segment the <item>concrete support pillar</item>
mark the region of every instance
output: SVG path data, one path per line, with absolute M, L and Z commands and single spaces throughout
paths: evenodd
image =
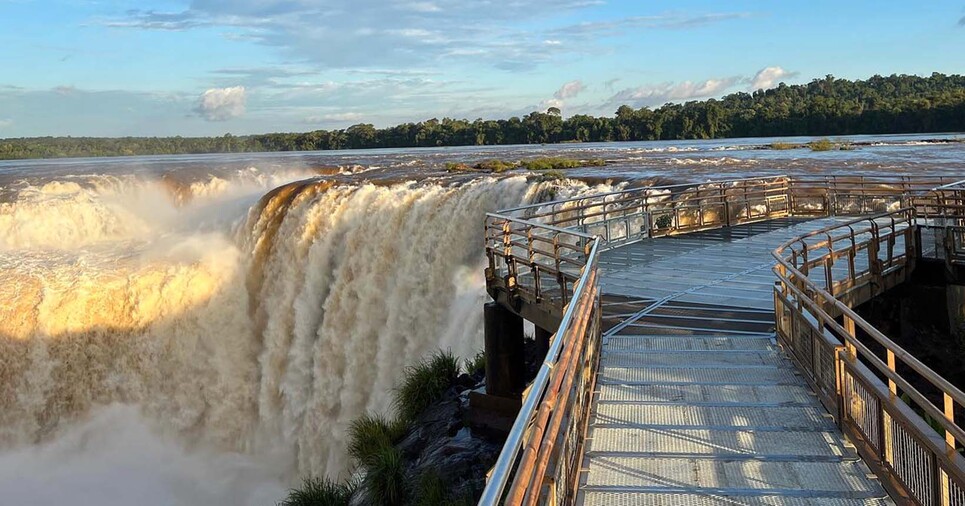
M 525 360 L 523 348 L 523 318 L 495 302 L 485 303 L 485 318 L 486 391 L 488 395 L 517 399 L 525 388 Z
M 545 358 L 550 346 L 550 340 L 554 332 L 547 330 L 545 330 L 538 326 L 535 326 L 535 336 L 534 334 L 538 363 L 541 363 Z

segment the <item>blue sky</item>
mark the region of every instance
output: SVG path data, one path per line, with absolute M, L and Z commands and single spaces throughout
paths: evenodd
M 773 86 L 780 82 L 799 83 L 828 74 L 849 78 L 894 74 L 965 73 L 965 1 L 823 1 L 804 2 L 589 0 L 149 0 L 138 2 L 114 0 L 0 0 L 0 137 L 55 135 L 212 135 L 339 128 L 363 121 L 382 126 L 434 117 L 501 118 L 558 105 L 565 114 L 612 114 L 618 105 L 651 106 Z

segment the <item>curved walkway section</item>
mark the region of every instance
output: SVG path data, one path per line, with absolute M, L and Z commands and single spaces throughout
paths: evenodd
M 710 231 L 644 241 L 605 252 L 600 261 L 605 333 L 577 504 L 590 505 L 705 505 L 890 504 L 882 487 L 844 439 L 828 414 L 774 340 L 774 281 L 772 251 L 783 242 L 842 220 L 828 218 L 815 220 L 781 219 Z

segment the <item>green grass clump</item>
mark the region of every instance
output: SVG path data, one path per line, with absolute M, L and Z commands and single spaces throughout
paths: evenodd
M 657 228 L 661 229 L 668 228 L 672 225 L 672 218 L 669 214 L 665 214 L 660 216 L 655 220 L 654 224 Z
M 556 170 L 549 170 L 541 173 L 538 180 L 540 182 L 556 181 L 565 179 L 565 175 L 562 171 Z
M 446 162 L 445 167 L 448 172 L 458 172 L 473 171 L 473 168 L 467 164 L 458 162 Z
M 829 151 L 835 149 L 835 144 L 829 139 L 825 138 L 812 141 L 808 143 L 808 147 L 813 151 Z
M 407 482 L 403 459 L 400 451 L 390 446 L 381 448 L 378 452 L 373 455 L 366 467 L 366 474 L 361 485 L 365 492 L 369 504 L 376 504 L 390 506 L 401 505 L 405 503 L 408 495 Z
M 581 167 L 602 166 L 606 165 L 605 160 L 599 159 L 582 160 L 565 158 L 549 157 L 543 157 L 527 160 L 520 162 L 521 166 L 529 170 L 538 170 L 542 171 L 572 169 Z
M 391 447 L 404 437 L 408 429 L 408 424 L 400 420 L 389 421 L 383 416 L 366 414 L 353 421 L 349 430 L 350 439 L 348 447 L 348 452 L 358 464 L 365 466 L 384 448 Z
M 413 499 L 411 503 L 415 506 L 471 506 L 473 503 L 466 497 L 458 497 L 453 495 L 450 490 L 449 486 L 445 483 L 436 470 L 431 469 L 424 472 L 419 476 L 413 495 Z
M 773 142 L 770 146 L 771 149 L 776 150 L 786 150 L 797 149 L 801 147 L 801 145 L 792 143 L 780 142 Z
M 277 506 L 348 506 L 357 486 L 355 482 L 341 483 L 321 478 L 309 478 L 304 480 L 300 488 L 289 490 L 288 496 Z
M 406 369 L 401 385 L 396 389 L 395 403 L 400 419 L 409 421 L 413 420 L 430 405 L 439 398 L 453 383 L 460 373 L 460 361 L 449 351 L 438 350 L 428 359 Z
M 494 173 L 499 173 L 516 168 L 520 164 L 496 159 L 482 161 L 475 164 L 473 168 Z
M 470 375 L 485 371 L 486 361 L 485 351 L 479 351 L 474 357 L 465 359 L 464 362 L 464 370 Z

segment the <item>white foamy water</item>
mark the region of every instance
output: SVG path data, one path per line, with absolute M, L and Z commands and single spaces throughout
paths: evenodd
M 297 172 L 275 178 L 215 177 L 187 184 L 140 177 L 60 179 L 20 187 L 15 198 L 0 205 L 0 419 L 0 495 L 16 504 L 49 504 L 63 500 L 84 504 L 169 504 L 270 504 L 303 475 L 343 475 L 350 469 L 345 450 L 347 425 L 364 412 L 390 412 L 392 391 L 403 369 L 439 347 L 467 357 L 482 348 L 482 305 L 485 299 L 481 234 L 484 212 L 544 198 L 551 185 L 556 194 L 596 191 L 581 183 L 531 183 L 525 177 L 487 178 L 461 183 L 336 184 L 319 179 L 275 185 L 307 176 Z

